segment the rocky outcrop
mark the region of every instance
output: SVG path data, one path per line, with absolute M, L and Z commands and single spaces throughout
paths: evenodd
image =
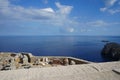
M 32 57 L 34 56 L 30 53 L 27 53 L 23 52 L 25 53 L 21 52 L 23 53 L 19 53 L 5 52 L 0 52 L 0 70 L 12 70 L 22 68 L 29 67 L 31 59 L 31 57 Z
M 24 52 L 15 53 L 9 52 L 0 52 L 0 71 L 3 70 L 8 70 L 23 69 L 36 68 L 49 67 L 64 66 L 75 65 L 80 64 L 84 64 L 82 63 L 87 64 L 89 64 L 89 61 L 78 59 L 71 57 L 54 56 L 43 56 L 45 57 L 41 56 L 43 57 L 39 56 L 35 56 L 30 53 Z
M 120 44 L 114 43 L 107 43 L 102 50 L 101 55 L 102 53 L 102 56 L 106 58 L 110 58 L 114 60 L 120 60 Z

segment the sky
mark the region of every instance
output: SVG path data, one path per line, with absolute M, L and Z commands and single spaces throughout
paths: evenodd
M 19 35 L 28 36 L 33 35 L 31 36 L 46 35 L 88 35 L 113 36 L 120 36 L 120 0 L 0 0 L 0 36 L 9 35 Z

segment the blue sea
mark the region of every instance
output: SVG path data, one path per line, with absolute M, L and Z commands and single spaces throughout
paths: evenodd
M 104 59 L 101 55 L 101 51 L 104 46 L 107 43 L 101 41 L 103 40 L 107 40 L 111 42 L 115 42 L 120 43 L 120 37 L 116 36 L 115 37 L 111 36 L 1 36 L 0 39 L 0 52 L 28 52 L 32 53 L 37 56 L 70 56 L 87 60 L 97 62 L 105 62 L 110 60 Z

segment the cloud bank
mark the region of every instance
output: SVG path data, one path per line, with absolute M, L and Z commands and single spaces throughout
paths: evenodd
M 21 35 L 21 34 L 26 35 L 46 35 L 50 34 L 59 35 L 66 34 L 70 35 L 93 34 L 96 32 L 100 32 L 104 30 L 103 29 L 110 27 L 112 28 L 114 26 L 119 26 L 120 24 L 119 22 L 111 22 L 100 19 L 96 19 L 94 21 L 92 17 L 91 19 L 86 18 L 90 15 L 86 15 L 86 17 L 85 22 L 82 18 L 80 13 L 79 16 L 75 17 L 72 11 L 75 7 L 76 6 L 64 5 L 59 2 L 55 2 L 54 4 L 55 5 L 51 7 L 39 8 L 31 7 L 27 7 L 19 5 L 12 4 L 10 1 L 11 0 L 0 0 L 0 35 L 5 34 L 7 35 L 12 34 L 12 35 L 16 34 Z M 104 0 L 104 2 L 105 6 L 100 9 L 102 13 L 103 12 L 108 12 L 112 14 L 119 13 L 120 11 L 119 9 L 120 3 L 118 0 Z M 43 0 L 42 4 L 43 3 L 45 5 L 49 4 L 48 0 Z M 117 9 L 112 7 L 116 5 L 117 5 Z M 74 9 L 77 10 L 78 8 Z M 71 14 L 72 13 L 72 16 Z
M 38 8 L 34 8 L 32 7 L 26 8 L 22 6 L 16 5 L 11 4 L 10 1 L 11 0 L 1 0 L 0 3 L 0 22 L 1 20 L 0 24 L 8 26 L 8 25 L 5 24 L 12 24 L 10 25 L 14 26 L 14 24 L 20 24 L 20 22 L 28 22 L 28 21 L 32 23 L 32 22 L 36 22 L 40 24 L 55 26 L 66 26 L 68 28 L 69 25 L 71 25 L 71 26 L 76 24 L 76 21 L 69 18 L 69 14 L 71 13 L 73 6 L 63 5 L 62 6 L 59 2 L 55 2 L 55 4 L 57 8 L 57 10 L 54 10 L 54 9 L 50 7 L 37 9 Z M 70 32 L 73 32 L 73 30 L 70 30 Z M 47 0 L 46 1 L 47 3 Z

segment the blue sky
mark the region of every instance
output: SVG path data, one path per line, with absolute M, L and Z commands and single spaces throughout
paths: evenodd
M 0 35 L 30 35 L 34 36 L 43 35 L 102 35 L 100 36 L 104 35 L 119 36 L 120 34 L 120 0 L 0 0 Z

